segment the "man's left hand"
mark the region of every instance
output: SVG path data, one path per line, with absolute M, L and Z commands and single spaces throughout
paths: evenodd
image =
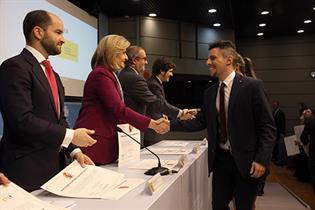
M 264 176 L 265 171 L 265 167 L 262 165 L 254 161 L 252 164 L 250 172 L 251 177 L 256 178 L 258 178 L 262 176 L 263 174 Z
M 79 152 L 75 154 L 73 158 L 78 161 L 80 165 L 84 168 L 86 164 L 89 165 L 95 165 L 93 161 L 86 155 L 81 152 Z

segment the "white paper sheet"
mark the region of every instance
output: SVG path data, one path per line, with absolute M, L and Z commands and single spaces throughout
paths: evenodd
M 0 187 L 0 209 L 3 210 L 66 210 L 65 208 L 57 207 L 50 204 L 41 200 L 40 200 L 23 189 L 15 184 L 11 182 L 8 187 L 4 187 L 2 184 Z
M 296 140 L 296 135 L 292 135 L 292 136 L 285 137 L 284 139 L 285 147 L 286 145 L 287 156 L 292 156 L 300 153 L 300 151 L 298 145 L 297 146 L 295 142 Z
M 299 126 L 294 126 L 294 132 L 296 136 L 296 138 L 299 142 L 300 141 L 300 137 L 304 129 L 304 125 L 297 125 Z
M 61 196 L 81 198 L 93 198 L 114 199 L 118 199 L 138 185 L 142 183 L 140 180 L 134 181 L 131 179 L 125 179 L 123 174 L 118 173 L 110 170 L 95 166 L 87 165 L 83 169 L 77 161 L 74 161 L 68 166 L 54 177 L 44 184 L 41 188 L 50 192 Z M 125 190 L 117 190 L 121 184 L 126 182 L 133 184 L 127 187 L 129 188 L 122 188 Z
M 155 153 L 161 155 L 176 155 L 189 154 L 191 151 L 191 149 L 187 148 L 168 148 L 164 147 L 166 148 L 150 148 L 150 150 L 151 150 Z M 145 154 L 152 154 L 149 151 L 143 150 L 142 153 Z
M 133 163 L 128 166 L 128 168 L 137 169 L 145 169 L 143 170 L 149 169 L 155 167 L 157 167 L 158 163 L 158 160 L 156 159 L 145 159 L 138 162 Z M 175 167 L 177 165 L 178 161 L 176 160 L 161 160 L 161 163 L 162 167 L 167 167 L 165 168 L 171 169 Z
M 168 140 L 164 140 L 160 142 L 159 142 L 158 146 L 163 147 L 184 147 L 188 145 L 189 143 L 186 141 Z
M 138 129 L 134 128 L 130 131 L 130 125 L 128 124 L 121 124 L 117 126 L 119 127 L 125 132 L 131 136 L 139 142 L 139 144 L 137 143 L 124 133 L 118 132 L 119 156 L 118 154 L 118 167 L 124 167 L 128 166 L 131 162 L 136 162 L 140 161 L 140 132 Z

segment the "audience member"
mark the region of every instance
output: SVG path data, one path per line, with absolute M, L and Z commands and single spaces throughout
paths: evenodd
M 284 112 L 280 109 L 280 103 L 277 101 L 273 101 L 272 104 L 273 111 L 273 115 L 275 122 L 277 130 L 276 134 L 276 138 L 275 145 L 273 151 L 273 160 L 274 160 L 276 165 L 284 165 L 285 163 L 285 158 L 282 157 L 286 155 L 287 154 L 283 154 L 279 151 L 282 151 L 281 146 L 282 145 L 284 144 L 284 139 L 286 128 L 286 121 Z
M 239 54 L 237 54 L 236 64 L 235 71 L 235 72 L 240 74 L 243 75 L 245 74 L 245 63 L 243 57 Z
M 243 58 L 244 60 L 244 64 L 245 62 L 244 69 L 244 75 L 246 76 L 254 78 L 252 79 L 257 79 L 256 74 L 254 70 L 252 61 L 249 57 L 245 57 Z
M 87 127 L 95 130 L 94 138 L 98 140 L 96 144 L 87 148 L 81 149 L 88 154 L 96 164 L 102 165 L 114 162 L 118 156 L 117 125 L 123 123 L 128 123 L 144 132 L 148 128 L 155 130 L 158 133 L 166 133 L 169 129 L 169 121 L 163 118 L 156 120 L 151 119 L 140 114 L 125 106 L 123 99 L 123 94 L 121 86 L 116 74 L 117 71 L 124 68 L 124 64 L 127 59 L 126 50 L 130 44 L 124 37 L 116 35 L 109 35 L 102 38 L 92 58 L 93 69 L 89 75 L 85 83 L 81 109 L 77 120 L 74 127 Z
M 306 109 L 303 114 L 305 119 L 305 126 L 303 131 L 301 135 L 301 140 L 304 145 L 309 145 L 309 170 L 311 175 L 311 179 L 313 187 L 314 195 L 315 193 L 315 122 L 314 111 L 313 113 L 310 109 Z

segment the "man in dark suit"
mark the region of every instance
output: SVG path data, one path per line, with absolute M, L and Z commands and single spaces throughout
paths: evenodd
M 200 112 L 195 119 L 188 121 L 174 121 L 171 125 L 171 130 L 184 131 L 196 131 L 207 128 L 208 136 L 208 162 L 209 172 L 213 172 L 212 187 L 212 204 L 214 210 L 229 210 L 228 204 L 235 196 L 236 210 L 251 210 L 256 193 L 257 185 L 259 179 L 265 172 L 270 160 L 275 138 L 275 130 L 273 118 L 267 97 L 261 81 L 240 75 L 235 73 L 235 61 L 237 57 L 234 44 L 230 41 L 222 40 L 209 45 L 209 53 L 207 63 L 211 76 L 218 77 L 219 81 L 217 84 L 213 85 L 205 91 L 203 105 Z
M 57 73 L 53 71 L 47 60 L 49 55 L 56 55 L 61 53 L 61 47 L 64 42 L 63 32 L 64 28 L 62 21 L 54 14 L 41 10 L 37 10 L 28 13 L 23 22 L 23 30 L 26 41 L 26 46 L 20 54 L 9 59 L 3 62 L 0 67 L 0 108 L 4 124 L 4 131 L 0 147 L 0 170 L 12 181 L 29 191 L 37 189 L 62 169 L 66 163 L 66 159 L 68 155 L 79 161 L 83 167 L 84 163 L 93 164 L 89 157 L 83 154 L 75 145 L 86 147 L 93 145 L 96 141 L 89 136 L 93 131 L 82 128 L 77 130 L 67 129 L 68 125 L 65 119 L 63 107 L 64 99 L 64 89 Z
M 182 110 L 168 103 L 166 99 L 163 86 L 163 82 L 169 82 L 169 78 L 173 76 L 173 72 L 175 65 L 169 58 L 165 57 L 160 57 L 155 60 L 152 67 L 152 76 L 148 79 L 147 83 L 150 90 L 161 102 L 159 103 L 150 104 L 147 109 L 146 115 L 154 119 L 158 119 L 164 116 L 164 115 L 173 119 L 179 118 L 182 120 L 192 119 L 197 111 L 193 110 L 184 109 Z M 144 141 L 145 147 L 156 143 L 160 141 L 161 135 L 156 133 L 152 131 L 146 131 L 144 137 Z
M 279 151 L 283 151 L 280 147 L 281 140 L 282 142 L 282 146 L 284 143 L 284 139 L 286 127 L 286 121 L 284 112 L 280 109 L 280 103 L 277 101 L 273 101 L 272 106 L 273 110 L 272 112 L 274 119 L 277 131 L 276 134 L 276 138 L 275 145 L 273 151 L 273 158 L 275 161 L 275 163 L 280 165 L 285 164 L 285 160 L 284 156 L 287 154 L 283 154 Z
M 158 97 L 153 94 L 149 89 L 146 81 L 142 75 L 145 69 L 145 65 L 148 63 L 147 60 L 146 53 L 144 49 L 138 46 L 133 45 L 133 46 L 128 47 L 126 52 L 128 59 L 126 63 L 126 67 L 119 73 L 118 77 L 122 87 L 124 96 L 125 103 L 127 106 L 141 114 L 145 114 L 146 110 L 148 104 L 156 103 L 160 102 L 159 101 Z
M 315 120 L 314 113 L 312 110 L 308 109 L 303 112 L 303 114 L 305 126 L 300 138 L 302 142 L 304 145 L 308 145 L 309 143 L 309 168 L 311 176 L 314 194 L 315 194 Z

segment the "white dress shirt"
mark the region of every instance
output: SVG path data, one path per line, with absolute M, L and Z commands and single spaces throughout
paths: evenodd
M 219 113 L 220 99 L 220 87 L 221 83 L 224 83 L 225 85 L 224 91 L 225 99 L 224 97 L 225 107 L 226 119 L 226 123 L 228 123 L 228 112 L 229 100 L 232 87 L 234 78 L 235 78 L 235 71 L 232 71 L 228 77 L 223 81 L 219 81 L 219 86 L 216 99 L 216 108 Z M 220 143 L 219 146 L 221 148 L 225 150 L 231 150 L 231 146 L 230 145 L 228 127 L 227 130 L 227 142 L 224 144 Z

